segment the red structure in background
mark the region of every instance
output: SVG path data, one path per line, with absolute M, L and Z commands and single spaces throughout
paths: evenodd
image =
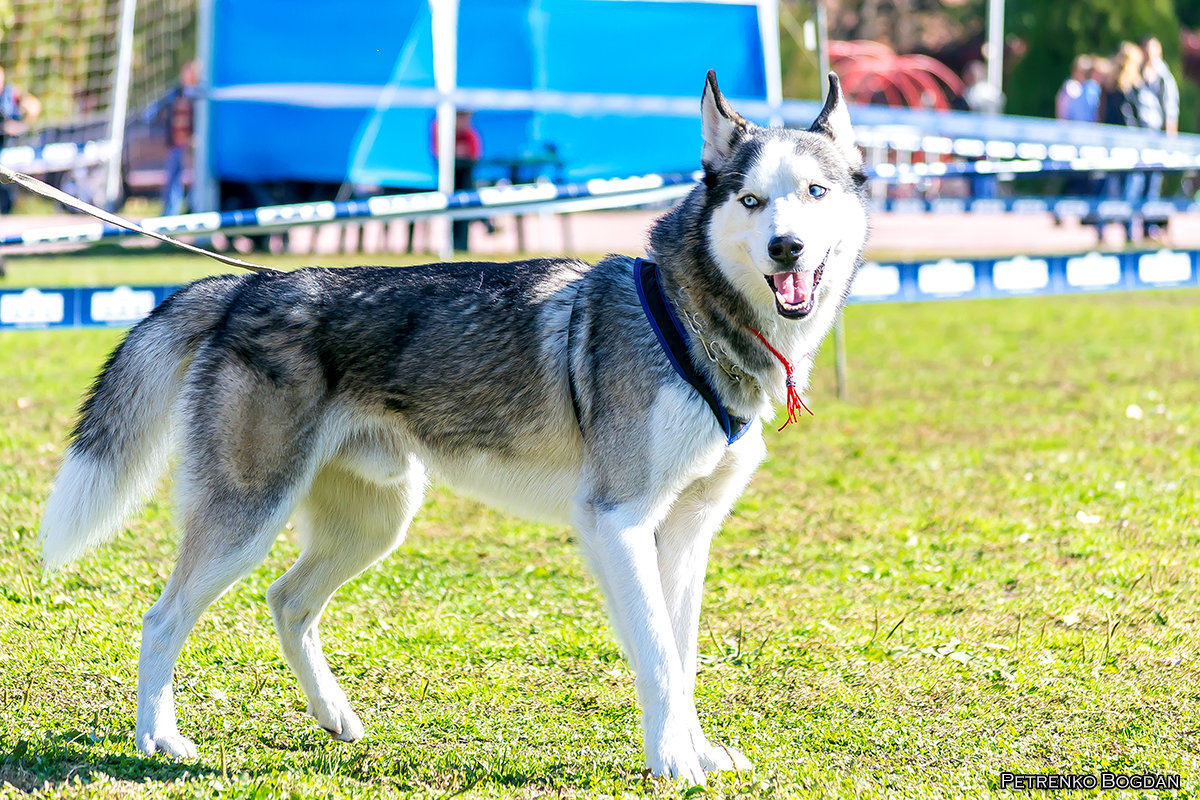
M 947 66 L 934 58 L 922 55 L 899 55 L 886 45 L 877 42 L 860 41 L 830 41 L 829 46 L 830 65 L 841 77 L 844 92 L 851 101 L 943 110 L 950 110 L 955 98 L 961 96 L 965 87 L 960 78 Z

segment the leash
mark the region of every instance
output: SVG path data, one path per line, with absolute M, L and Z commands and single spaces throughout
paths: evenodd
M 0 165 L 0 182 L 16 184 L 29 191 L 55 201 L 107 223 L 148 236 L 182 249 L 217 260 L 228 265 L 256 272 L 275 273 L 282 271 L 228 256 L 184 242 L 156 231 L 150 230 L 70 195 L 40 180 Z

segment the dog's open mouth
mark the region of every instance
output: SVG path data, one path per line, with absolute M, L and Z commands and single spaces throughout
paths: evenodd
M 828 254 L 814 271 L 784 272 L 765 276 L 774 293 L 778 313 L 787 318 L 800 319 L 811 313 L 815 305 L 815 293 L 821 279 Z

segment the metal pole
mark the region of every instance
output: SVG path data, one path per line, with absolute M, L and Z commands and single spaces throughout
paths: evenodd
M 134 19 L 136 0 L 122 0 L 119 16 L 118 56 L 113 78 L 114 93 L 111 117 L 109 143 L 110 149 L 106 180 L 105 202 L 109 209 L 114 211 L 121 192 L 122 178 L 123 146 L 124 142 L 132 59 Z
M 210 144 L 211 118 L 210 98 L 213 72 L 213 31 L 214 17 L 213 12 L 214 0 L 199 0 L 197 11 L 197 38 L 196 47 L 198 75 L 198 95 L 194 104 L 195 118 L 193 170 L 193 184 L 191 198 L 192 211 L 212 211 L 218 208 L 216 188 L 212 173 Z
M 827 90 L 827 76 L 830 70 L 828 24 L 828 16 L 823 0 L 817 0 L 816 7 L 818 43 L 818 57 L 820 73 L 819 77 L 820 93 L 821 99 L 824 100 Z
M 429 0 L 430 4 L 434 54 L 435 85 L 439 95 L 436 114 L 437 121 L 438 171 L 438 191 L 447 196 L 454 191 L 455 141 L 456 109 L 452 94 L 456 88 L 458 0 Z M 439 257 L 449 258 L 452 252 L 452 226 L 448 225 L 444 236 L 438 244 Z
M 986 48 L 987 70 L 987 80 L 995 89 L 998 93 L 1002 91 L 1004 23 L 1004 0 L 988 0 L 988 23 Z
M 823 0 L 817 0 L 816 6 L 818 37 L 818 56 L 821 74 L 819 80 L 821 92 L 821 99 L 825 101 L 828 91 L 828 82 L 827 77 L 830 70 L 828 23 L 827 12 Z M 844 402 L 848 400 L 847 356 L 843 323 L 843 317 L 840 313 L 834 328 L 835 362 L 836 386 L 838 399 Z
M 835 369 L 837 392 L 838 399 L 844 402 L 848 401 L 848 382 L 846 348 L 843 321 L 844 307 L 843 313 L 839 315 L 834 328 L 835 358 Z
M 779 15 L 778 0 L 759 0 L 759 24 L 762 43 L 766 86 L 766 99 L 770 111 L 768 123 L 772 127 L 782 127 L 783 123 L 781 112 L 782 100 L 782 67 L 779 40 Z

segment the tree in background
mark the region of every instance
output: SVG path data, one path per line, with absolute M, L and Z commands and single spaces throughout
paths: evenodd
M 820 99 L 823 79 L 820 75 L 819 58 L 816 48 L 816 16 L 814 4 L 808 0 L 781 0 L 779 9 L 780 23 L 780 50 L 783 97 L 799 99 Z

